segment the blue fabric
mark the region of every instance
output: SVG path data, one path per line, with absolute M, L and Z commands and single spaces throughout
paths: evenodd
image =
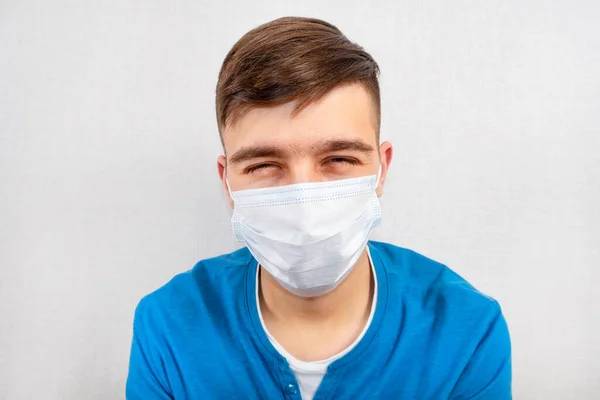
M 497 302 L 479 292 L 449 268 L 411 250 L 371 241 L 369 246 L 378 281 L 378 298 L 372 322 L 361 341 L 347 354 L 330 365 L 314 399 L 405 399 L 409 400 L 470 399 L 500 400 L 511 399 L 511 351 L 507 325 Z M 255 295 L 257 263 L 246 248 L 233 253 L 199 262 L 190 271 L 177 275 L 163 287 L 143 298 L 136 309 L 126 394 L 128 400 L 181 399 L 301 399 L 296 380 L 286 361 L 270 343 L 260 323 Z

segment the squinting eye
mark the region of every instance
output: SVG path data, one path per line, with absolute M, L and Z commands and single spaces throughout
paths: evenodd
M 340 157 L 336 157 L 329 160 L 328 161 L 329 163 L 338 164 L 344 164 L 355 165 L 359 163 L 356 160 L 347 158 Z
M 249 174 L 261 170 L 261 172 L 265 171 L 265 172 L 272 168 L 275 168 L 275 165 L 271 164 L 263 163 L 265 164 L 261 164 L 250 166 L 244 169 L 244 173 Z

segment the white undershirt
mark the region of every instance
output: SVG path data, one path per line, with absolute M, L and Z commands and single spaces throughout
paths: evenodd
M 260 265 L 257 269 L 256 280 L 257 278 L 256 291 L 256 298 L 258 311 L 261 323 L 266 334 L 274 348 L 286 359 L 298 382 L 303 400 L 312 400 L 316 391 L 322 380 L 326 372 L 329 365 L 349 352 L 357 345 L 364 335 L 368 328 L 372 320 L 376 306 L 378 288 L 375 267 L 374 269 L 370 253 L 367 246 L 367 252 L 373 275 L 374 283 L 374 290 L 370 314 L 367 322 L 361 333 L 351 345 L 339 353 L 325 360 L 306 362 L 297 359 L 283 348 L 268 331 L 265 325 L 260 308 L 259 293 L 259 275 Z

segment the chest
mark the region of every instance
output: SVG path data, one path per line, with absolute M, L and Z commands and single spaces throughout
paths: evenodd
M 452 368 L 436 366 L 435 361 L 403 354 L 401 349 L 387 355 L 374 353 L 365 354 L 353 363 L 341 366 L 332 365 L 319 382 L 312 380 L 300 382 L 285 361 L 275 361 L 257 354 L 252 356 L 242 356 L 229 353 L 194 354 L 178 360 L 177 365 L 167 366 L 167 373 L 174 399 L 178 400 L 239 398 L 250 399 L 277 399 L 302 400 L 300 384 L 315 386 L 313 400 L 370 398 L 377 399 L 430 399 L 435 400 L 448 398 L 457 379 L 452 373 Z

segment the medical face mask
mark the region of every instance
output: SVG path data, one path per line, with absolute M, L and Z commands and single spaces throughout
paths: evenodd
M 333 181 L 303 183 L 284 186 L 229 192 L 235 204 L 231 223 L 237 240 L 244 242 L 253 256 L 284 288 L 297 295 L 307 297 L 320 296 L 332 290 L 344 280 L 358 260 L 367 244 L 371 230 L 380 224 L 381 216 L 380 204 L 376 192 L 382 167 L 376 175 Z

